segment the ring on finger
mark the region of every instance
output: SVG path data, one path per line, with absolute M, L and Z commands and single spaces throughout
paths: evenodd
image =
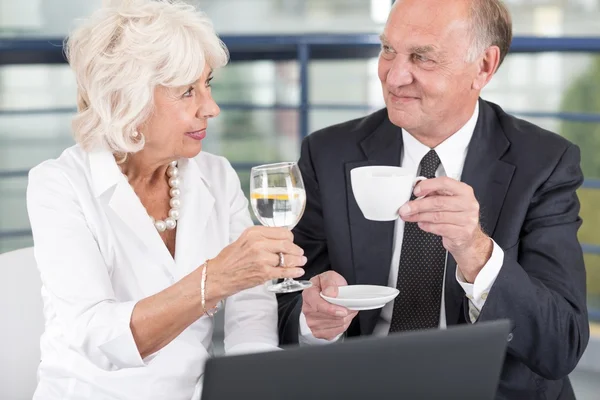
M 279 258 L 279 262 L 278 266 L 280 267 L 284 267 L 285 265 L 285 263 L 284 254 L 280 252 L 279 254 L 278 252 Z

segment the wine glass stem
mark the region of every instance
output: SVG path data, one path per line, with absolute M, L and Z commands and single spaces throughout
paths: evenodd
M 282 283 L 283 286 L 290 286 L 294 280 L 291 278 L 284 278 L 283 282 Z

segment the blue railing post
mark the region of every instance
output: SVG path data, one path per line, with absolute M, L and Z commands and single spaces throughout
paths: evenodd
M 309 127 L 309 85 L 310 87 L 309 76 L 310 46 L 306 41 L 301 41 L 297 46 L 299 69 L 300 91 L 299 114 L 299 131 L 301 139 L 303 139 L 308 135 Z

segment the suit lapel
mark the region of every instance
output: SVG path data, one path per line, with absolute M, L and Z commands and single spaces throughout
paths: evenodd
M 355 168 L 371 165 L 382 165 L 399 166 L 402 146 L 402 140 L 401 129 L 393 125 L 386 117 L 381 125 L 370 135 L 359 144 L 365 155 L 365 160 L 345 163 L 348 216 L 349 220 L 355 281 L 348 284 L 360 284 L 387 285 L 392 256 L 395 221 L 383 222 L 366 220 L 357 204 L 352 191 L 350 171 Z M 379 314 L 380 310 L 360 312 L 361 329 L 363 333 L 372 331 Z
M 493 235 L 504 200 L 515 169 L 514 165 L 508 164 L 500 159 L 509 148 L 510 144 L 497 120 L 495 113 L 485 101 L 480 100 L 480 115 L 469 146 L 462 174 L 461 181 L 471 186 L 480 205 L 480 223 L 484 232 L 489 235 Z M 446 287 L 445 291 L 446 319 L 449 326 L 457 323 L 464 293 L 455 278 L 456 268 L 456 262 L 449 253 L 446 271 Z
M 350 171 L 355 168 L 372 165 L 393 165 L 392 163 L 386 164 L 377 164 L 369 160 L 360 162 L 346 163 L 346 176 L 348 196 L 348 207 L 355 279 L 354 284 L 387 285 L 392 254 L 395 221 L 388 221 L 384 222 L 367 220 L 363 215 L 352 192 Z
M 352 193 L 350 171 L 354 168 L 370 165 L 401 165 L 402 140 L 401 129 L 393 125 L 386 117 L 383 123 L 360 144 L 365 156 L 364 160 L 346 163 L 345 167 L 349 218 L 355 281 L 348 283 L 387 285 L 392 254 L 395 222 L 378 222 L 366 220 L 362 214 Z M 495 112 L 486 102 L 480 99 L 480 115 L 470 143 L 462 174 L 461 180 L 472 187 L 479 202 L 481 211 L 480 222 L 485 233 L 493 236 L 506 194 L 516 167 L 500 159 L 508 149 L 510 144 L 497 120 Z M 452 325 L 458 323 L 464 292 L 455 279 L 456 261 L 448 254 L 445 284 L 446 323 Z M 381 310 L 362 311 L 359 315 L 362 334 L 371 334 Z

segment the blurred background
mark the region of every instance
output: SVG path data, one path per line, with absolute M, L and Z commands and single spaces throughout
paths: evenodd
M 393 0 L 201 0 L 193 2 L 208 14 L 231 52 L 232 64 L 217 73 L 213 88 L 214 95 L 222 110 L 221 116 L 212 122 L 203 149 L 226 157 L 235 165 L 247 194 L 250 167 L 261 163 L 297 159 L 301 137 L 327 125 L 362 116 L 383 105 L 377 73 L 378 36 Z M 581 147 L 586 181 L 579 193 L 582 204 L 581 215 L 584 221 L 580 236 L 586 258 L 590 318 L 594 322 L 600 321 L 600 153 L 600 0 L 505 0 L 513 15 L 515 40 L 510 54 L 482 97 L 497 103 L 506 110 L 572 140 Z M 44 160 L 56 156 L 73 143 L 69 122 L 75 110 L 75 81 L 62 56 L 61 42 L 79 18 L 89 14 L 100 5 L 101 0 L 0 0 L 0 253 L 32 245 L 25 202 L 28 169 Z M 599 399 L 600 384 L 600 329 L 593 323 L 591 328 L 596 337 L 573 378 L 580 398 Z

